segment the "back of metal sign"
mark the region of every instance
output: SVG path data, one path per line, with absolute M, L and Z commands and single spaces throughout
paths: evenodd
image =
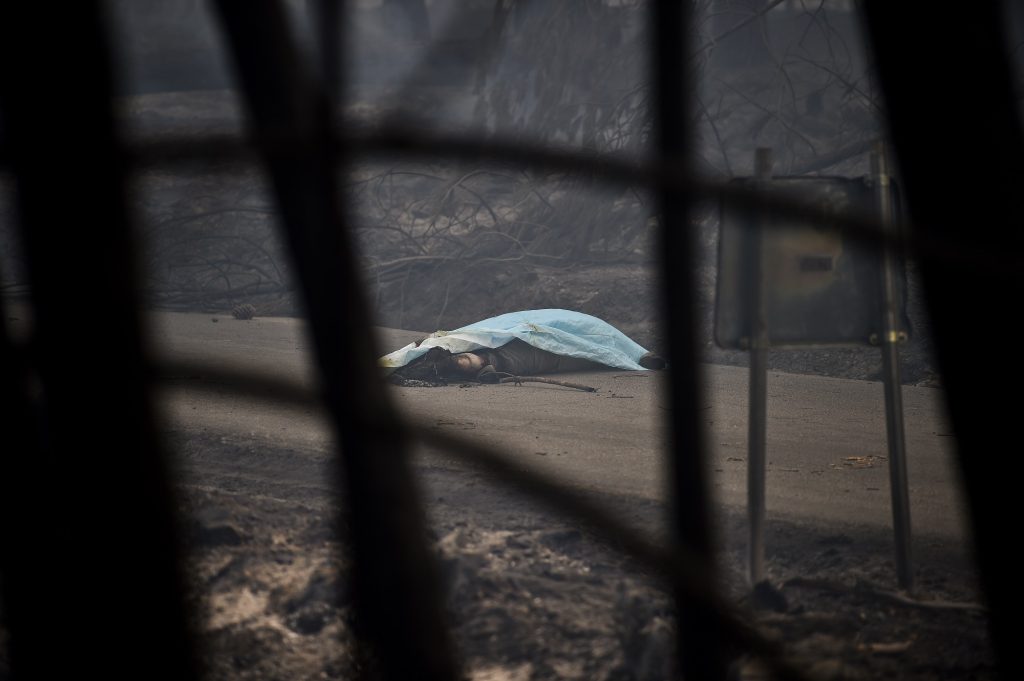
M 856 240 L 834 225 L 782 221 L 763 214 L 744 214 L 723 203 L 720 209 L 719 260 L 716 297 L 715 342 L 723 348 L 749 348 L 754 311 L 748 293 L 759 252 L 762 259 L 764 287 L 762 293 L 768 342 L 771 347 L 835 344 L 869 344 L 881 334 L 883 298 L 881 288 L 883 260 L 880 250 L 857 245 Z M 837 215 L 852 210 L 865 213 L 877 206 L 877 190 L 867 178 L 779 177 L 768 182 L 768 191 L 785 193 L 808 203 L 816 204 Z M 897 262 L 897 312 L 901 332 L 910 333 L 905 308 L 905 272 L 902 261 Z M 738 178 L 732 182 L 755 185 L 752 178 Z M 896 200 L 896 184 L 889 184 Z

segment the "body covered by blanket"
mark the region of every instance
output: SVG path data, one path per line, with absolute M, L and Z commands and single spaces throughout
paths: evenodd
M 380 363 L 388 372 L 403 367 L 425 355 L 433 348 L 441 348 L 453 354 L 500 348 L 516 339 L 534 347 L 557 355 L 591 361 L 608 367 L 630 370 L 645 370 L 637 361 L 649 352 L 612 326 L 598 318 L 582 313 L 561 309 L 543 309 L 508 313 L 468 325 L 452 331 L 438 331 L 418 343 L 410 344 L 381 358 Z

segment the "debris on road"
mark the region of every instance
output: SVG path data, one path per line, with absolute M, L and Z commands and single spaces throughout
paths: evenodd
M 840 463 L 831 463 L 829 468 L 836 469 L 859 469 L 872 468 L 881 463 L 887 461 L 887 457 L 878 455 L 867 455 L 865 456 L 856 456 L 844 457 Z

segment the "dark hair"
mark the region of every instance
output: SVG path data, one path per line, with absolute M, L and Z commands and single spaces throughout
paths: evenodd
M 449 365 L 452 361 L 450 352 L 442 348 L 430 348 L 426 354 L 407 365 L 392 372 L 401 378 L 442 384 L 444 375 L 451 375 Z
M 460 354 L 476 354 L 474 353 L 460 353 L 454 354 L 444 348 L 430 348 L 429 352 L 408 365 L 397 370 L 393 373 L 401 378 L 438 383 L 443 383 L 446 379 L 461 380 L 475 377 L 475 371 L 467 371 L 460 367 L 456 358 Z
M 448 376 L 457 375 L 462 373 L 460 370 L 454 354 L 449 353 L 444 356 L 437 359 L 434 364 L 435 372 L 441 376 Z

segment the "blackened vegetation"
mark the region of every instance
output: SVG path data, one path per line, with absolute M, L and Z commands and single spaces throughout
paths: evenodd
M 559 292 L 556 282 L 602 266 L 616 272 L 603 288 L 614 290 L 624 277 L 640 278 L 655 254 L 657 219 L 650 219 L 652 199 L 642 176 L 611 184 L 600 173 L 541 164 L 529 167 L 476 157 L 456 164 L 444 157 L 392 155 L 361 159 L 344 185 L 360 248 L 361 266 L 380 322 L 417 329 L 449 328 L 512 307 L 571 307 L 605 316 L 599 306 L 612 304 L 616 321 L 657 326 L 654 304 L 639 309 L 586 295 L 588 282 L 573 282 L 580 292 Z M 632 158 L 645 153 L 650 135 L 650 80 L 647 76 L 645 9 L 632 3 L 591 2 L 499 3 L 481 14 L 482 3 L 468 3 L 432 29 L 437 37 L 394 96 L 359 91 L 345 108 L 348 131 L 362 131 L 392 117 L 444 127 L 450 121 L 528 141 L 538 138 L 605 158 Z M 852 12 L 841 7 L 737 1 L 697 3 L 692 66 L 698 110 L 688 115 L 699 133 L 692 144 L 699 170 L 714 177 L 746 173 L 754 146 L 773 145 L 781 172 L 798 174 L 826 169 L 842 174 L 863 172 L 864 153 L 878 133 L 878 103 L 856 44 Z M 154 303 L 178 309 L 227 310 L 246 299 L 268 313 L 297 313 L 291 267 L 274 235 L 276 210 L 254 173 L 224 177 L 206 169 L 183 178 L 173 172 L 148 174 L 139 199 L 148 227 L 147 290 Z M 221 131 L 235 102 L 214 92 L 140 97 L 129 108 L 151 124 Z M 442 58 L 453 40 L 467 36 L 473 76 L 457 75 Z M 744 43 L 751 35 L 770 42 L 772 60 Z M 379 38 L 373 50 L 400 53 L 407 44 Z M 702 247 L 714 239 L 715 225 L 702 220 L 698 228 Z M 378 61 L 361 53 L 355 61 Z M 714 260 L 700 254 L 703 268 Z

